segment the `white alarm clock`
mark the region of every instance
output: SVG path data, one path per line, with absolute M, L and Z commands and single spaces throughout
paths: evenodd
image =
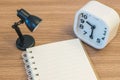
M 74 27 L 74 32 L 76 35 L 76 36 L 89 45 L 97 49 L 101 49 L 105 47 L 110 41 L 110 40 L 114 38 L 117 32 L 119 26 L 120 20 L 119 16 L 117 12 L 111 8 L 97 1 L 91 1 L 89 2 L 78 11 L 75 16 Z

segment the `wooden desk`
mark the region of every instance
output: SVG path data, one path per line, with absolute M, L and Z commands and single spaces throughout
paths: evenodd
M 74 16 L 77 10 L 81 8 L 85 3 L 89 1 L 90 0 L 29 0 L 31 1 L 23 0 L 1 0 L 0 3 L 0 80 L 27 80 L 27 78 L 21 56 L 22 51 L 18 50 L 15 45 L 15 42 L 17 38 L 17 34 L 15 32 L 11 27 L 12 24 L 20 19 L 16 16 L 16 10 L 22 8 L 26 9 L 28 11 L 32 14 L 36 15 L 43 19 L 44 20 L 40 23 L 40 27 L 33 33 L 32 33 L 28 30 L 24 24 L 20 26 L 23 33 L 24 34 L 28 34 L 33 35 L 36 41 L 36 45 L 39 45 L 52 42 L 70 39 L 75 38 L 75 36 L 73 32 L 73 28 Z M 103 49 L 101 50 L 97 50 L 90 47 L 83 43 L 89 55 L 98 74 L 101 79 L 102 80 L 120 80 L 120 28 L 119 28 L 117 36 Z M 116 9 L 119 14 L 120 12 L 120 1 L 118 0 L 98 0 Z

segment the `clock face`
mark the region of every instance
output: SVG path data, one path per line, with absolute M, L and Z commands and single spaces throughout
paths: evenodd
M 107 39 L 108 29 L 106 25 L 103 21 L 96 17 L 92 15 L 85 12 L 81 12 L 78 17 L 77 26 L 77 32 L 80 38 L 84 41 L 90 44 L 95 47 L 98 46 L 99 47 L 100 46 L 104 46 L 106 42 Z

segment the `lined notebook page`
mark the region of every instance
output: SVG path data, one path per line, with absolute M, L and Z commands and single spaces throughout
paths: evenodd
M 32 48 L 28 48 L 26 53 L 28 57 L 33 56 L 35 64 L 30 64 L 30 66 L 35 66 L 37 67 L 37 71 L 39 74 L 39 80 L 98 80 L 89 61 L 87 54 L 84 50 L 80 41 L 78 40 L 80 39 L 73 39 L 71 40 L 61 41 L 59 42 L 51 43 L 34 47 Z M 32 71 L 33 75 L 33 77 L 35 77 L 34 73 L 34 71 Z M 34 79 L 35 80 L 35 78 Z

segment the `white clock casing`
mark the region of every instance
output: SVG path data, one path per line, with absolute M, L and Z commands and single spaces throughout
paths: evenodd
M 74 30 L 73 28 L 75 35 L 76 33 L 76 36 L 89 45 L 97 49 L 101 49 L 105 47 L 110 41 L 111 40 L 114 38 L 117 32 L 119 26 L 120 20 L 119 16 L 117 12 L 111 8 L 97 1 L 91 1 L 89 2 L 78 11 L 75 16 L 74 25 Z

